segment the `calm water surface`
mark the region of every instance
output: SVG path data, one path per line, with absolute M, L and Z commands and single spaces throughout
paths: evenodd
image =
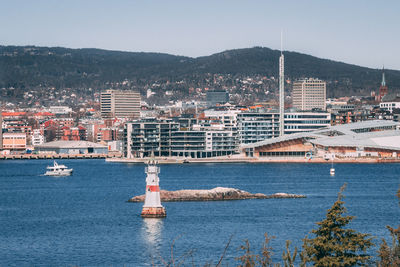
M 377 243 L 382 237 L 389 238 L 385 225 L 398 225 L 400 218 L 400 209 L 395 195 L 400 182 L 400 164 L 336 164 L 336 177 L 329 176 L 330 164 L 199 164 L 161 165 L 161 187 L 168 190 L 189 189 L 209 189 L 219 186 L 239 188 L 254 193 L 258 192 L 268 194 L 283 192 L 308 195 L 306 199 L 245 200 L 241 201 L 163 203 L 167 210 L 167 219 L 142 219 L 140 215 L 142 204 L 125 202 L 132 196 L 144 193 L 145 185 L 144 165 L 108 163 L 103 160 L 63 160 L 59 162 L 74 168 L 74 176 L 61 178 L 47 177 L 41 175 L 52 162 L 44 160 L 0 161 L 0 266 L 7 266 L 150 266 L 152 261 L 159 262 L 160 258 L 169 259 L 171 243 L 175 239 L 175 253 L 179 256 L 192 249 L 195 263 L 217 262 L 230 236 L 234 235 L 224 263 L 234 266 L 239 247 L 245 239 L 249 239 L 254 249 L 259 249 L 265 232 L 276 237 L 272 242 L 276 259 L 280 258 L 286 239 L 292 240 L 294 245 L 301 246 L 301 239 L 315 227 L 315 222 L 320 221 L 336 199 L 339 189 L 344 183 L 348 183 L 345 201 L 349 214 L 356 216 L 350 227 L 377 237 Z

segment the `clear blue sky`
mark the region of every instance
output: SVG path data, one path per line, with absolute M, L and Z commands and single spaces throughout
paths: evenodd
M 385 67 L 400 70 L 400 0 L 375 1 L 369 0 L 289 0 L 271 1 L 201 0 L 197 1 L 187 0 L 178 1 L 172 0 L 155 1 L 151 0 L 64 0 L 16 0 L 10 1 L 2 0 L 1 4 L 0 29 L 0 45 L 21 45 L 60 46 L 74 48 L 97 48 L 130 51 L 161 52 L 194 57 L 208 55 L 229 49 L 262 46 L 279 49 L 280 45 L 280 30 L 284 31 L 284 49 L 359 65 L 375 68 Z

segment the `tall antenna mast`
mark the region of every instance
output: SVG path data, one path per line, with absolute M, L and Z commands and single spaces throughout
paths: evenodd
M 281 55 L 279 61 L 279 136 L 283 136 L 284 134 L 284 64 L 283 45 L 283 34 L 281 30 Z

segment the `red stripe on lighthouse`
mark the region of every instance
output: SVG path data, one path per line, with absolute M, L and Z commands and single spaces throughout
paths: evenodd
M 158 185 L 149 185 L 151 186 L 146 186 L 147 191 L 156 192 L 160 192 L 160 189 Z

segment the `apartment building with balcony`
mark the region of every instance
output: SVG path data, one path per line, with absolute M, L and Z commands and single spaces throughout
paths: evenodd
M 236 134 L 230 130 L 218 129 L 214 127 L 206 126 L 202 127 L 198 125 L 193 128 L 181 127 L 179 123 L 169 120 L 144 119 L 139 121 L 130 122 L 125 125 L 124 134 L 124 156 L 128 158 L 142 157 L 150 157 L 153 153 L 154 156 L 203 158 L 230 155 L 238 152 L 238 146 Z

